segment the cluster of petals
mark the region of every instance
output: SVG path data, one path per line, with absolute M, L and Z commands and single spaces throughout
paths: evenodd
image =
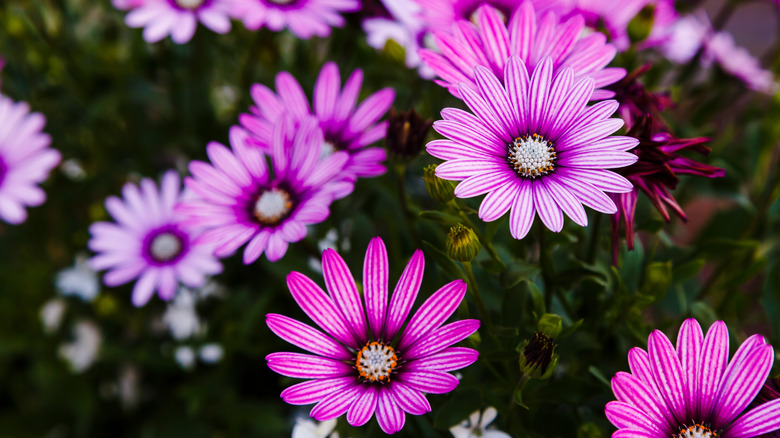
M 611 436 L 619 438 L 717 437 L 722 438 L 752 438 L 780 429 L 780 399 L 776 399 L 745 411 L 764 385 L 774 360 L 774 351 L 761 335 L 753 335 L 743 342 L 729 362 L 729 338 L 727 326 L 721 321 L 715 322 L 709 329 L 705 337 L 699 323 L 692 318 L 682 323 L 675 347 L 662 332 L 656 330 L 649 335 L 647 351 L 637 347 L 630 350 L 628 357 L 631 373 L 618 372 L 612 380 L 612 388 L 617 400 L 606 404 L 606 416 L 619 429 Z M 683 433 L 698 428 L 699 432 L 688 434 Z
M 192 38 L 199 22 L 216 33 L 224 34 L 230 30 L 231 26 L 230 20 L 233 8 L 230 0 L 114 0 L 114 5 L 121 9 L 131 9 L 124 21 L 129 27 L 138 28 L 144 27 L 143 38 L 150 43 L 158 42 L 169 35 L 176 44 L 184 44 Z
M 449 31 L 456 22 L 463 20 L 472 20 L 476 11 L 483 5 L 488 5 L 497 10 L 505 17 L 510 17 L 521 4 L 521 0 L 415 0 L 421 7 L 421 17 L 430 31 Z M 527 0 L 532 3 L 534 8 L 537 12 L 554 11 L 560 14 L 570 10 L 569 0 Z
M 181 191 L 179 176 L 173 170 L 164 174 L 159 190 L 153 180 L 147 178 L 140 181 L 140 187 L 128 182 L 122 189 L 123 199 L 112 196 L 106 200 L 105 206 L 116 222 L 97 222 L 90 226 L 91 238 L 87 246 L 97 254 L 89 260 L 90 268 L 97 270 L 108 270 L 104 277 L 104 283 L 109 286 L 118 286 L 137 278 L 130 298 L 135 306 L 145 305 L 155 292 L 164 300 L 172 299 L 180 283 L 192 287 L 200 287 L 206 282 L 206 276 L 220 273 L 223 267 L 214 256 L 212 247 L 196 240 L 200 231 L 182 222 L 183 218 L 173 210 L 188 195 Z
M 59 163 L 61 156 L 59 152 L 49 147 L 51 140 L 48 134 L 42 132 L 46 117 L 39 113 L 31 113 L 28 104 L 23 102 L 14 102 L 8 97 L 0 95 L 0 219 L 11 224 L 20 224 L 27 219 L 26 207 L 42 205 L 46 198 L 46 194 L 38 185 L 46 179 L 53 168 Z
M 636 162 L 637 156 L 628 151 L 639 143 L 633 137 L 609 136 L 623 125 L 623 120 L 610 118 L 619 105 L 613 100 L 602 101 L 590 107 L 586 106 L 594 90 L 594 79 L 586 77 L 575 82 L 573 70 L 566 67 L 553 76 L 553 62 L 548 58 L 543 59 L 530 77 L 523 62 L 517 57 L 510 57 L 504 69 L 504 86 L 487 67 L 475 67 L 476 90 L 462 84 L 458 90 L 473 113 L 446 107 L 442 112 L 443 119 L 434 123 L 434 129 L 448 139 L 429 142 L 426 148 L 430 154 L 446 161 L 436 168 L 436 175 L 444 179 L 460 181 L 455 190 L 456 197 L 467 198 L 487 194 L 479 207 L 479 217 L 487 222 L 496 220 L 510 210 L 509 228 L 513 237 L 520 239 L 528 234 L 536 212 L 546 227 L 558 233 L 563 227 L 563 212 L 579 225 L 586 226 L 587 218 L 583 204 L 603 213 L 612 214 L 616 212 L 616 204 L 603 192 L 629 192 L 634 187 L 623 177 L 607 169 L 626 166 Z M 534 178 L 521 174 L 513 166 L 510 153 L 514 140 L 539 135 L 552 149 L 548 156 L 554 156 L 554 170 Z
M 530 1 L 526 0 L 513 13 L 506 24 L 499 10 L 489 5 L 483 5 L 476 12 L 476 25 L 468 20 L 457 20 L 449 32 L 434 31 L 435 46 L 442 52 L 421 48 L 420 55 L 442 80 L 437 82 L 446 87 L 458 97 L 458 83 L 474 84 L 473 68 L 478 65 L 489 67 L 497 77 L 501 78 L 507 59 L 511 56 L 517 56 L 522 59 L 528 72 L 532 74 L 540 61 L 548 56 L 552 61 L 555 73 L 567 67 L 573 68 L 576 80 L 583 77 L 592 77 L 595 81 L 596 90 L 592 99 L 610 98 L 615 93 L 599 89 L 621 79 L 627 73 L 621 68 L 606 68 L 617 52 L 613 45 L 606 43 L 606 37 L 598 32 L 582 37 L 585 21 L 581 15 L 576 14 L 562 21 L 553 10 L 539 15 Z
M 361 2 L 357 0 L 228 0 L 234 3 L 234 16 L 242 20 L 245 26 L 251 30 L 255 30 L 266 27 L 273 31 L 280 31 L 286 28 L 299 38 L 308 39 L 314 36 L 325 37 L 329 35 L 332 27 L 341 27 L 346 23 L 341 13 L 358 11 L 361 7 Z
M 304 239 L 307 226 L 321 222 L 328 217 L 330 205 L 338 193 L 349 193 L 353 189 L 349 181 L 336 182 L 334 177 L 341 172 L 348 158 L 345 152 L 337 152 L 321 159 L 323 136 L 314 119 L 310 119 L 295 123 L 289 117 L 281 117 L 271 134 L 270 154 L 272 165 L 270 170 L 265 154 L 254 139 L 242 128 L 235 126 L 229 132 L 231 148 L 212 141 L 206 148 L 211 163 L 192 161 L 189 166 L 192 177 L 185 178 L 185 185 L 198 196 L 179 205 L 177 210 L 186 216 L 188 225 L 206 228 L 199 241 L 215 244 L 215 255 L 226 258 L 248 241 L 243 256 L 244 264 L 252 263 L 264 253 L 269 261 L 279 260 L 286 252 L 289 243 Z
M 327 62 L 318 75 L 313 92 L 313 110 L 306 95 L 297 80 L 288 72 L 280 72 L 275 79 L 276 93 L 262 84 L 254 84 L 250 91 L 256 106 L 250 106 L 250 113 L 241 114 L 238 121 L 260 142 L 260 147 L 267 151 L 274 124 L 286 113 L 297 123 L 308 118 L 315 117 L 324 134 L 323 154 L 344 150 L 350 157 L 342 172 L 343 179 L 378 176 L 385 172 L 384 161 L 387 155 L 383 148 L 367 147 L 385 137 L 388 122 L 378 122 L 392 105 L 395 95 L 392 88 L 385 88 L 371 95 L 357 105 L 364 75 L 359 68 L 351 74 L 342 88 L 339 70 L 335 63 Z
M 308 380 L 285 389 L 280 396 L 288 403 L 298 405 L 316 404 L 310 412 L 311 417 L 320 421 L 334 419 L 346 413 L 346 419 L 353 426 L 364 425 L 375 415 L 382 431 L 393 434 L 403 427 L 406 414 L 421 415 L 432 410 L 423 393 L 441 394 L 452 391 L 460 381 L 448 372 L 468 366 L 477 359 L 478 353 L 474 349 L 450 346 L 472 335 L 479 327 L 478 320 L 462 320 L 445 324 L 464 298 L 467 285 L 461 280 L 456 280 L 442 287 L 427 299 L 404 326 L 418 293 L 423 276 L 424 262 L 422 252 L 417 249 L 403 272 L 392 295 L 388 300 L 388 258 L 384 242 L 378 237 L 371 241 L 367 250 L 363 270 L 363 294 L 359 293 L 355 280 L 342 258 L 330 248 L 323 253 L 323 272 L 327 293 L 309 278 L 297 272 L 291 272 L 286 280 L 294 300 L 321 330 L 282 315 L 268 314 L 266 320 L 271 330 L 286 341 L 311 353 L 276 352 L 266 356 L 269 367 L 281 375 Z M 396 352 L 397 363 L 385 379 L 371 381 L 359 375 L 360 351 L 377 342 Z

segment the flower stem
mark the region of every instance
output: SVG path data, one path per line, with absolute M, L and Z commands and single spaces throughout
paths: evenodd
M 482 319 L 486 324 L 488 331 L 493 332 L 493 327 L 487 310 L 483 300 L 472 269 L 471 262 L 462 262 L 465 269 L 466 277 L 470 287 L 469 288 L 472 292 L 481 315 Z

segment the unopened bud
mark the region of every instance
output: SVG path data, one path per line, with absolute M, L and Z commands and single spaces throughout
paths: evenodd
M 392 107 L 389 113 L 389 123 L 386 138 L 386 142 L 388 150 L 392 157 L 399 159 L 408 159 L 416 157 L 421 151 L 428 131 L 432 124 L 432 119 L 424 119 L 416 113 L 414 109 L 407 111 L 400 111 L 396 112 Z
M 446 245 L 449 257 L 460 262 L 469 262 L 474 259 L 481 249 L 481 245 L 476 235 L 472 229 L 467 227 L 462 224 L 458 224 L 450 228 Z
M 535 332 L 533 338 L 529 341 L 525 341 L 520 356 L 520 367 L 523 372 L 530 377 L 534 378 L 543 379 L 550 377 L 557 364 L 558 356 L 554 354 L 555 345 L 552 338 L 542 332 Z
M 448 180 L 443 180 L 435 175 L 436 164 L 425 166 L 423 176 L 427 190 L 432 199 L 441 203 L 447 203 L 455 198 L 454 192 L 455 184 Z

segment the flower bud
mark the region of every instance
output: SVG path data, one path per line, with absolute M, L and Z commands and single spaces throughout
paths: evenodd
M 446 245 L 449 257 L 460 262 L 469 262 L 480 252 L 481 245 L 476 235 L 473 230 L 460 223 L 450 228 Z
M 455 184 L 448 180 L 443 180 L 435 175 L 436 164 L 425 166 L 423 176 L 427 190 L 432 199 L 441 203 L 447 203 L 455 198 L 454 192 Z
M 542 332 L 535 332 L 533 338 L 529 341 L 525 341 L 520 356 L 520 368 L 526 375 L 533 378 L 544 379 L 549 378 L 557 365 L 558 357 L 554 352 L 555 345 L 551 337 Z
M 432 119 L 424 119 L 418 115 L 414 109 L 396 112 L 392 107 L 389 113 L 389 123 L 386 138 L 386 142 L 388 150 L 392 157 L 398 159 L 408 159 L 416 157 L 422 149 L 425 138 L 428 131 L 432 124 Z

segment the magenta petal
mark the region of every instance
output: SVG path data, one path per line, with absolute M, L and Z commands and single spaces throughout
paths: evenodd
M 403 428 L 405 421 L 405 415 L 403 411 L 394 400 L 389 392 L 389 388 L 382 387 L 380 389 L 376 412 L 377 421 L 383 431 L 388 434 L 392 434 L 399 431 Z
M 508 100 L 506 92 L 501 84 L 491 71 L 484 67 L 480 66 L 475 66 L 474 71 L 476 82 L 479 87 L 483 97 L 501 122 L 504 132 L 519 132 L 519 128 Z
M 354 279 L 345 262 L 337 252 L 331 249 L 327 249 L 323 252 L 322 259 L 322 264 L 323 274 L 327 288 L 333 300 L 340 309 L 343 316 L 351 328 L 357 339 L 367 339 L 367 333 L 366 318 L 364 312 L 364 307 Z
M 348 410 L 346 418 L 349 424 L 356 427 L 361 426 L 368 422 L 373 415 L 377 405 L 378 393 L 380 388 L 375 385 L 364 385 L 364 391 L 357 397 L 352 405 Z
M 421 284 L 424 270 L 424 259 L 422 251 L 416 250 L 403 272 L 393 292 L 388 310 L 387 319 L 384 329 L 384 334 L 383 339 L 390 340 L 394 338 L 406 319 L 411 309 L 416 298 Z
M 355 383 L 354 385 L 332 393 L 321 400 L 318 404 L 314 406 L 310 412 L 311 417 L 319 421 L 326 421 L 343 415 L 351 406 L 358 395 L 364 391 L 364 386 Z
M 679 357 L 682 369 L 684 382 L 686 387 L 685 396 L 686 413 L 684 418 L 694 418 L 698 410 L 698 406 L 699 382 L 696 375 L 697 363 L 700 357 L 704 336 L 701 328 L 698 322 L 694 319 L 690 318 L 683 322 L 680 328 L 677 340 L 676 350 Z
M 611 438 L 663 438 L 650 432 L 644 430 L 632 429 L 621 429 L 616 431 L 612 434 Z
M 541 180 L 532 180 L 533 200 L 537 211 L 544 225 L 553 232 L 561 232 L 563 225 L 563 215 L 561 210 L 556 203 L 550 193 L 545 187 Z
M 503 216 L 510 208 L 517 194 L 519 183 L 516 178 L 487 194 L 480 205 L 478 214 L 480 219 L 486 222 L 491 222 Z
M 390 383 L 388 392 L 389 392 L 395 402 L 406 412 L 413 415 L 422 415 L 431 411 L 431 407 L 424 395 L 420 392 L 396 380 Z
M 291 272 L 287 277 L 287 283 L 294 300 L 309 317 L 327 333 L 339 341 L 353 348 L 359 348 L 359 344 L 354 339 L 346 323 L 341 316 L 340 312 L 332 301 L 319 286 L 306 276 L 297 272 Z
M 295 405 L 305 405 L 315 403 L 332 393 L 342 391 L 346 388 L 354 385 L 356 379 L 352 376 L 330 378 L 311 380 L 296 384 L 282 391 L 281 398 L 287 403 Z
M 661 419 L 669 424 L 678 424 L 664 404 L 655 398 L 642 381 L 630 374 L 623 372 L 619 372 L 612 378 L 612 389 L 618 400 L 624 402 L 629 403 L 649 414 L 653 418 Z
M 324 120 L 328 120 L 332 117 L 336 104 L 340 87 L 340 80 L 338 68 L 334 62 L 328 62 L 323 67 L 317 79 L 314 90 L 314 109 L 319 119 Z
M 389 263 L 386 248 L 382 239 L 377 236 L 370 241 L 365 257 L 363 271 L 364 295 L 369 326 L 374 339 L 380 338 L 382 334 L 382 329 L 387 311 L 388 297 L 388 287 Z
M 449 347 L 437 353 L 426 356 L 406 364 L 406 370 L 420 370 L 451 371 L 463 368 L 473 363 L 478 359 L 479 355 L 477 351 L 470 348 L 460 347 Z
M 581 226 L 587 226 L 588 222 L 587 216 L 585 211 L 578 199 L 568 191 L 566 187 L 560 184 L 553 178 L 546 178 L 541 180 L 547 190 L 552 196 L 558 206 L 576 223 Z
M 662 396 L 675 418 L 682 424 L 687 420 L 686 415 L 685 394 L 686 388 L 683 373 L 679 359 L 669 339 L 661 332 L 657 330 L 650 334 L 648 342 L 648 351 L 651 363 L 653 367 L 654 375 Z
M 426 393 L 441 394 L 449 392 L 456 388 L 459 382 L 457 378 L 448 373 L 436 371 L 413 371 L 404 373 L 399 376 L 399 380 L 413 388 Z
M 305 378 L 315 378 L 338 377 L 354 373 L 354 369 L 351 366 L 339 361 L 307 354 L 282 352 L 272 353 L 266 356 L 269 368 L 280 374 L 290 377 Z
M 274 314 L 268 314 L 266 317 L 266 323 L 273 332 L 286 341 L 310 352 L 323 356 L 335 359 L 346 360 L 352 359 L 355 356 L 340 344 L 317 330 L 309 326 L 291 318 L 282 315 Z
M 697 377 L 699 381 L 699 410 L 698 417 L 707 418 L 709 417 L 715 402 L 719 385 L 728 360 L 729 348 L 729 343 L 727 327 L 723 321 L 716 321 L 709 329 L 705 337 L 701 353 L 701 359 L 697 363 Z
M 538 132 L 543 120 L 544 113 L 547 103 L 549 90 L 552 78 L 552 61 L 546 56 L 535 68 L 531 78 L 531 84 L 526 107 L 529 114 L 527 125 L 528 132 Z
M 780 399 L 776 399 L 752 409 L 738 419 L 724 431 L 723 435 L 732 438 L 750 438 L 773 432 L 780 430 Z
M 534 219 L 536 209 L 533 199 L 533 191 L 532 182 L 524 179 L 520 183 L 511 208 L 509 223 L 511 235 L 516 239 L 521 239 L 525 237 L 530 230 L 532 224 Z
M 409 346 L 414 344 L 416 341 L 441 325 L 447 319 L 451 316 L 463 299 L 465 295 L 467 287 L 466 282 L 462 280 L 454 280 L 441 288 L 423 303 L 411 319 L 401 336 L 398 346 L 399 350 L 403 351 Z
M 754 334 L 753 339 L 759 339 L 762 344 L 753 348 L 743 360 L 733 361 L 724 374 L 716 404 L 713 421 L 715 428 L 722 428 L 727 425 L 751 403 L 765 382 L 771 370 L 774 359 L 774 353 L 772 347 L 764 343 L 763 337 Z M 751 339 L 747 339 L 742 345 L 748 344 Z M 732 369 L 733 362 L 737 362 Z
M 606 404 L 605 413 L 607 418 L 615 427 L 622 428 L 649 429 L 654 434 L 658 436 L 663 436 L 665 427 L 663 423 L 658 424 L 657 420 L 650 416 L 640 409 L 631 404 L 619 401 L 613 401 Z
M 415 343 L 405 352 L 403 357 L 408 360 L 424 357 L 433 354 L 437 353 L 447 347 L 466 338 L 475 332 L 480 327 L 480 322 L 476 320 L 461 320 L 446 325 L 432 331 L 422 339 Z

